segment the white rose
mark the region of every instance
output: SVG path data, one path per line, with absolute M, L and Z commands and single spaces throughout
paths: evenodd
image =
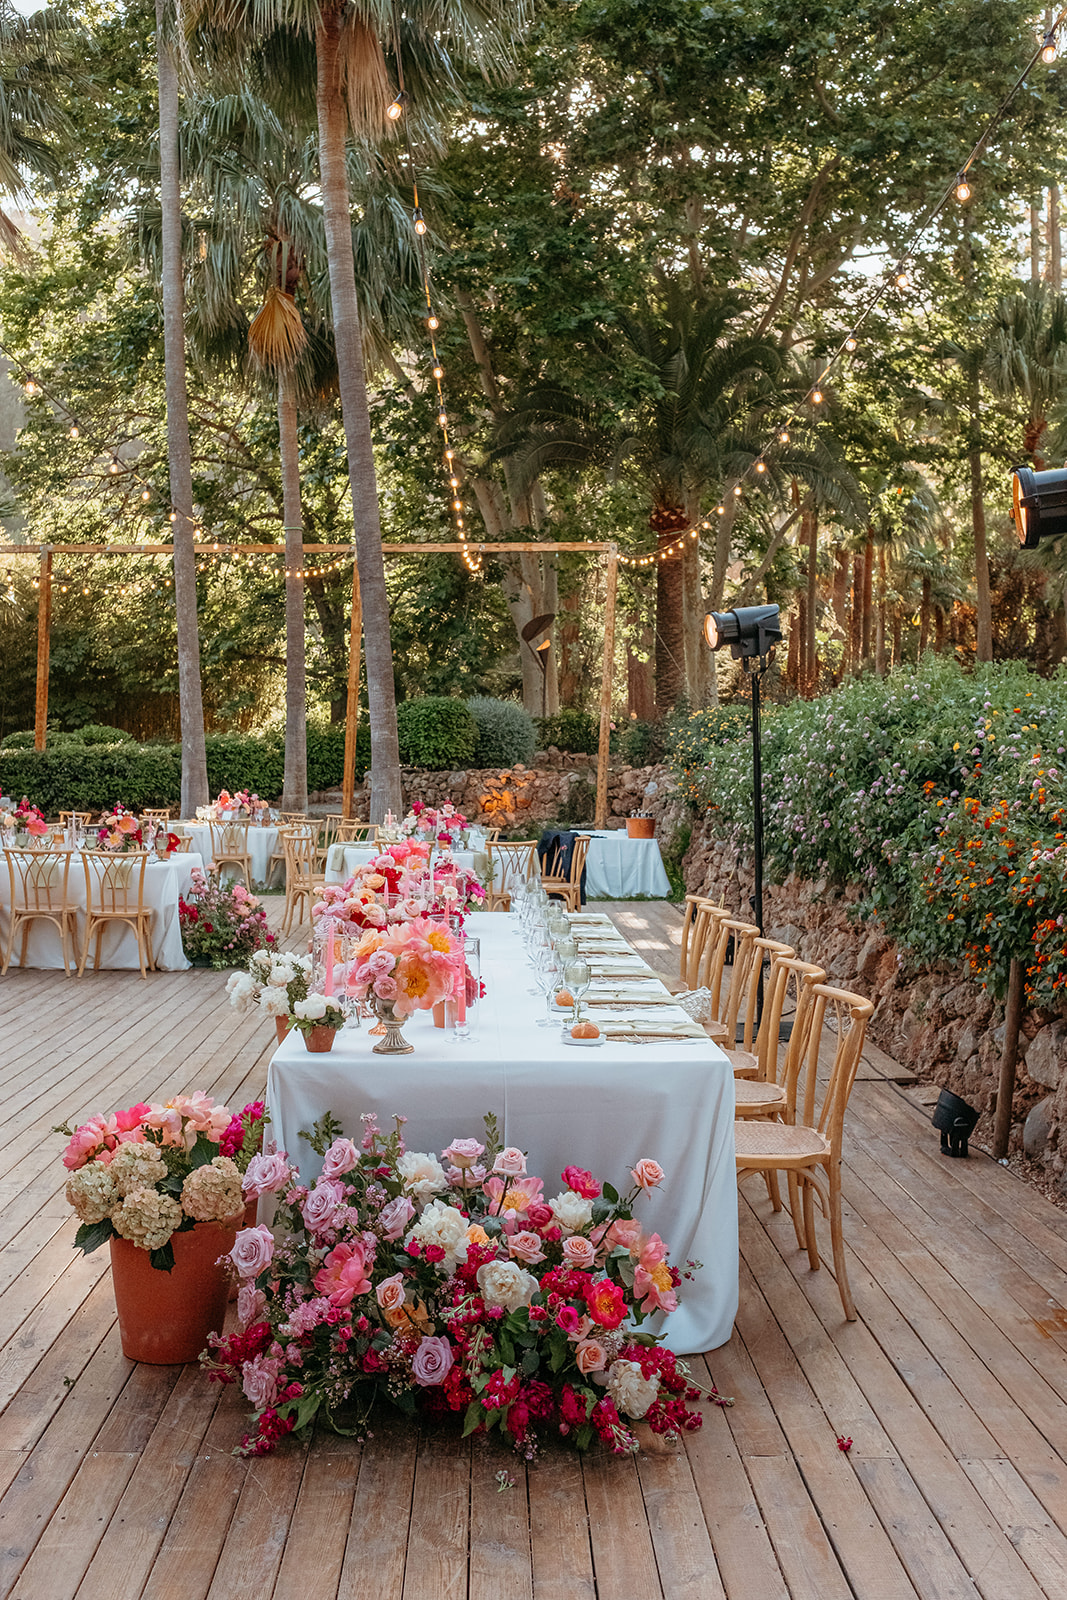
M 627 1360 L 615 1360 L 609 1370 L 607 1389 L 619 1410 L 635 1420 L 643 1418 L 657 1397 L 659 1390 L 659 1381 L 657 1377 L 645 1378 L 638 1363 Z
M 431 1200 L 433 1196 L 447 1187 L 447 1177 L 443 1168 L 432 1154 L 408 1151 L 397 1160 L 397 1171 L 403 1182 L 405 1189 L 409 1191 L 423 1204 Z
M 501 1306 L 509 1313 L 524 1305 L 528 1305 L 539 1288 L 538 1280 L 513 1262 L 497 1260 L 483 1264 L 477 1271 L 477 1280 L 483 1297 L 488 1306 Z
M 565 1233 L 577 1233 L 588 1227 L 592 1221 L 592 1201 L 571 1191 L 559 1194 L 548 1202 L 550 1208 L 557 1223 Z
M 439 1246 L 445 1250 L 445 1259 L 437 1265 L 446 1276 L 454 1275 L 457 1265 L 466 1261 L 468 1249 L 467 1229 L 469 1220 L 455 1207 L 433 1200 L 425 1208 L 418 1222 L 411 1230 L 405 1243 L 415 1240 L 423 1246 L 432 1245 Z
M 287 992 L 284 987 L 267 986 L 260 991 L 259 1004 L 262 1011 L 268 1016 L 287 1016 L 289 1012 L 289 1001 Z
M 293 1007 L 294 1015 L 304 1020 L 311 1021 L 317 1021 L 325 1017 L 327 1009 L 327 1002 L 325 996 L 318 994 L 310 994 L 306 999 L 296 1002 Z

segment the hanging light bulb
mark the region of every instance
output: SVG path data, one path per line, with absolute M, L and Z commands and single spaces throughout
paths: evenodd
M 760 460 L 755 463 L 755 469 L 757 473 L 761 474 L 766 472 L 766 463 Z
M 906 269 L 906 263 L 901 260 L 896 269 L 894 275 L 894 280 L 895 286 L 899 289 L 907 288 L 909 284 L 909 276 Z
M 813 404 L 817 405 L 822 403 L 824 398 L 823 392 L 817 388 L 811 392 L 811 399 Z
M 453 500 L 453 509 L 458 512 L 463 510 L 463 503 L 460 499 Z
M 28 379 L 24 385 L 24 391 L 27 396 L 32 396 L 38 392 L 38 387 L 33 379 Z
M 113 475 L 119 473 L 119 465 L 117 461 L 113 459 L 109 467 L 109 472 Z
M 168 522 L 172 524 L 176 522 L 177 518 L 177 512 L 171 511 L 168 515 Z
M 716 507 L 716 514 L 720 516 L 725 514 L 725 505 L 720 505 Z
M 437 420 L 439 426 L 444 427 L 446 426 L 448 421 L 447 414 L 443 409 L 438 413 Z
M 427 319 L 427 327 L 432 331 L 436 331 L 440 326 L 439 318 L 432 314 Z
M 454 458 L 455 453 L 453 449 L 449 448 L 445 452 L 445 459 L 450 463 Z
M 850 335 L 844 342 L 844 349 L 850 353 L 855 351 L 858 345 L 858 342 L 855 337 Z
M 735 485 L 733 489 L 733 493 L 735 497 L 741 497 L 742 491 L 740 485 Z
M 439 380 L 444 377 L 444 369 L 440 364 L 436 364 L 431 371 L 435 379 Z
M 76 423 L 69 428 L 69 438 L 76 439 L 80 436 L 80 431 Z
M 422 209 L 421 207 L 416 207 L 412 214 L 413 218 L 414 228 L 417 235 L 422 236 L 426 234 L 427 230 L 427 226 Z
M 394 99 L 386 108 L 386 114 L 389 119 L 395 122 L 401 117 L 409 98 L 406 90 L 401 90 Z
M 1050 65 L 1056 60 L 1057 54 L 1056 31 L 1053 27 L 1045 36 L 1043 46 L 1041 50 L 1041 59 L 1044 64 Z
M 955 197 L 959 203 L 964 204 L 971 198 L 973 192 L 971 187 L 964 176 L 961 173 L 958 177 L 955 189 Z
M 780 444 L 788 444 L 790 441 L 790 435 L 787 429 L 783 428 L 779 433 L 778 437 Z
M 458 488 L 460 481 L 457 477 L 453 475 L 449 479 L 450 485 L 454 488 Z
M 144 489 L 146 490 L 142 491 L 141 498 L 142 502 L 147 502 L 151 499 L 150 490 Z

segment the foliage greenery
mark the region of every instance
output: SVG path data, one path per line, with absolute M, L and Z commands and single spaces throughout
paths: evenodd
M 555 715 L 536 719 L 538 746 L 542 749 L 553 747 L 565 752 L 579 754 L 597 754 L 599 738 L 599 723 L 591 714 L 568 706 Z
M 473 696 L 468 699 L 467 706 L 477 726 L 478 740 L 472 759 L 473 765 L 480 768 L 513 766 L 517 763 L 528 764 L 534 754 L 537 737 L 533 720 L 519 703 L 483 696 Z
M 401 764 L 436 770 L 468 765 L 474 755 L 478 740 L 478 726 L 466 703 L 458 699 L 442 696 L 425 696 L 403 702 L 397 707 Z

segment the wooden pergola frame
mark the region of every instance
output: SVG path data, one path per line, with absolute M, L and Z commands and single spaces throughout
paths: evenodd
M 390 556 L 451 553 L 465 554 L 577 553 L 606 556 L 605 620 L 599 717 L 595 827 L 603 827 L 607 820 L 607 786 L 610 728 L 610 707 L 615 641 L 618 570 L 618 551 L 615 542 L 529 541 L 510 543 L 480 543 L 473 542 L 382 544 L 383 553 Z M 46 749 L 53 561 L 55 555 L 106 556 L 173 555 L 173 544 L 123 544 L 101 545 L 65 544 L 0 544 L 0 556 L 37 556 L 39 562 L 37 670 L 35 720 L 35 750 Z M 358 566 L 352 544 L 303 544 L 304 555 L 345 553 L 353 558 L 353 577 L 342 804 L 344 817 L 352 817 L 353 807 L 362 617 Z M 221 544 L 200 542 L 196 551 L 210 556 L 232 554 L 284 554 L 284 546 L 276 544 Z

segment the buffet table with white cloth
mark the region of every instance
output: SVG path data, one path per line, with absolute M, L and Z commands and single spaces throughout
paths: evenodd
M 658 842 L 654 839 L 631 839 L 625 829 L 615 830 L 588 830 L 591 839 L 586 860 L 586 899 L 623 899 L 641 895 L 652 898 L 666 898 L 670 893 L 670 883 L 664 868 Z
M 152 950 L 155 964 L 160 970 L 184 970 L 191 966 L 183 950 L 178 913 L 178 899 L 188 893 L 193 870 L 203 866 L 201 855 L 191 852 L 173 854 L 168 861 L 149 860 L 144 876 L 144 905 L 152 911 L 151 925 Z M 101 947 L 101 968 L 140 970 L 137 937 L 129 924 L 115 922 L 104 928 Z M 30 925 L 26 967 L 52 969 L 64 967 L 59 929 L 51 922 L 36 920 Z M 67 895 L 80 906 L 77 922 L 77 954 L 82 950 L 85 934 L 86 883 L 83 865 L 76 850 L 70 865 Z M 5 949 L 10 930 L 9 905 L 10 883 L 5 861 L 0 856 L 0 949 Z M 16 935 L 10 966 L 20 965 L 22 933 Z M 86 968 L 92 965 L 96 937 Z
M 545 1003 L 528 992 L 533 982 L 514 918 L 501 913 L 469 915 L 466 930 L 481 939 L 481 968 L 487 991 L 469 1041 L 434 1028 L 430 1013 L 418 1012 L 403 1025 L 415 1052 L 405 1056 L 374 1055 L 367 1025 L 339 1032 L 330 1054 L 309 1054 L 298 1031 L 290 1034 L 270 1061 L 266 1095 L 273 1120 L 273 1136 L 310 1183 L 322 1166 L 299 1134 L 329 1109 L 358 1142 L 361 1113 L 374 1112 L 384 1130 L 398 1113 L 408 1118 L 404 1136 L 409 1149 L 439 1152 L 455 1137 L 481 1137 L 485 1112 L 497 1114 L 502 1139 L 527 1151 L 529 1171 L 543 1178 L 549 1197 L 560 1189 L 563 1166 L 574 1163 L 625 1191 L 631 1167 L 644 1156 L 657 1160 L 667 1173 L 661 1188 L 637 1200 L 634 1216 L 665 1239 L 675 1266 L 697 1259 L 704 1267 L 679 1290 L 679 1308 L 667 1323 L 667 1343 L 679 1355 L 714 1349 L 730 1339 L 738 1298 L 738 1221 L 734 1145 L 734 1081 L 730 1064 L 706 1037 L 650 1043 L 611 1042 L 589 1047 L 564 1045 L 560 1029 L 537 1027 Z M 667 1000 L 666 990 L 645 978 L 644 991 Z M 636 957 L 627 970 L 648 972 Z
M 267 886 L 272 878 L 284 882 L 284 865 L 280 860 L 270 867 L 271 856 L 280 848 L 279 831 L 275 825 L 260 826 L 250 822 L 247 833 L 247 849 L 251 858 L 253 884 Z M 207 823 L 194 822 L 179 824 L 191 841 L 191 851 L 196 852 L 206 861 L 211 861 L 213 853 L 211 830 Z M 241 876 L 232 864 L 224 867 L 219 877 L 225 882 Z

